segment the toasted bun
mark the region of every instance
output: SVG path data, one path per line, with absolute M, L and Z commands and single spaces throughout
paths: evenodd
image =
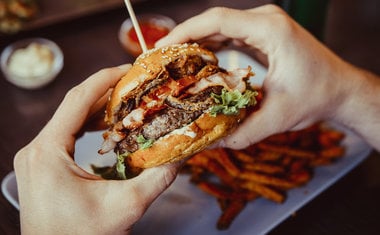
M 235 129 L 240 121 L 245 117 L 246 110 L 241 108 L 238 115 L 229 115 L 219 114 L 214 117 L 208 113 L 204 113 L 191 123 L 184 127 L 173 131 L 155 140 L 153 144 L 149 148 L 143 149 L 141 148 L 129 154 L 124 160 L 128 172 L 139 172 L 139 170 L 156 166 L 169 162 L 177 161 L 188 157 L 202 150 L 211 144 L 225 136 Z M 153 49 L 138 57 L 130 70 L 117 84 L 112 93 L 107 106 L 106 115 L 106 122 L 111 126 L 115 125 L 119 120 L 118 116 L 120 109 L 122 103 L 142 91 L 147 84 L 160 76 L 162 72 L 167 72 L 167 65 L 175 61 L 181 62 L 180 58 L 186 60 L 192 56 L 196 56 L 201 57 L 203 61 L 217 66 L 218 61 L 215 55 L 211 52 L 198 46 L 198 44 L 179 44 L 166 47 Z
M 172 162 L 184 159 L 204 149 L 218 140 L 226 136 L 237 127 L 238 123 L 246 116 L 246 109 L 241 109 L 239 115 L 226 115 L 220 114 L 215 117 L 211 117 L 207 112 L 180 131 L 176 131 L 158 139 L 150 148 L 145 149 L 141 149 L 131 154 L 125 159 L 127 168 L 134 170 L 148 168 L 160 165 L 165 163 Z
M 197 43 L 190 44 L 184 43 L 186 44 L 178 44 L 165 47 L 152 49 L 138 57 L 132 67 L 124 77 L 122 77 L 115 87 L 112 93 L 106 109 L 106 113 L 105 120 L 109 125 L 115 123 L 114 115 L 118 112 L 122 99 L 128 97 L 128 94 L 146 82 L 154 79 L 159 75 L 166 65 L 180 57 L 187 56 L 197 55 L 203 58 L 204 60 L 214 64 L 218 63 L 216 56 L 211 52 L 202 48 Z

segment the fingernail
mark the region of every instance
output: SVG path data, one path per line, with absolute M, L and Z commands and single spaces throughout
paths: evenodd
M 128 71 L 132 66 L 132 65 L 128 63 L 129 64 L 125 64 L 117 66 L 119 69 Z
M 224 139 L 222 139 L 208 146 L 207 149 L 210 149 L 221 148 L 225 147 L 225 143 Z
M 223 148 L 227 147 L 225 140 L 226 139 L 222 139 L 218 142 L 218 146 L 221 148 Z
M 160 39 L 155 43 L 155 47 L 162 47 L 167 45 L 167 43 L 166 42 L 168 37 L 166 36 L 164 36 L 164 37 Z

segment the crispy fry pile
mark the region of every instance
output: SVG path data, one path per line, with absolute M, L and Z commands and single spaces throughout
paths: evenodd
M 191 174 L 191 181 L 202 190 L 216 198 L 219 203 L 222 212 L 217 223 L 217 228 L 221 230 L 228 229 L 235 218 L 244 208 L 247 203 L 257 198 L 262 197 L 277 203 L 285 202 L 287 190 L 304 185 L 312 178 L 314 167 L 329 164 L 344 155 L 344 149 L 340 144 L 345 135 L 337 130 L 327 128 L 324 124 L 319 123 L 300 131 L 283 133 L 272 136 L 243 150 L 221 149 L 211 149 L 200 152 L 188 160 L 184 168 L 185 173 Z

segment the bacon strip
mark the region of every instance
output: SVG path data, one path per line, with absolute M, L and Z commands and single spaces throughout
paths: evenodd
M 209 87 L 218 86 L 222 86 L 229 90 L 237 90 L 240 92 L 244 92 L 246 89 L 246 84 L 245 79 L 249 76 L 251 72 L 251 68 L 250 67 L 246 68 L 242 68 L 236 69 L 227 73 L 225 73 L 219 72 L 210 76 L 203 78 L 186 91 L 191 94 L 196 94 L 208 88 Z

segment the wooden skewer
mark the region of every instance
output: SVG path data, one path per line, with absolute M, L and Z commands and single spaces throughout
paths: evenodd
M 147 50 L 147 47 L 143 36 L 139 25 L 135 14 L 131 4 L 130 0 L 124 0 L 126 6 L 129 13 L 130 17 L 132 21 L 133 26 L 135 30 L 141 47 L 144 54 Z

